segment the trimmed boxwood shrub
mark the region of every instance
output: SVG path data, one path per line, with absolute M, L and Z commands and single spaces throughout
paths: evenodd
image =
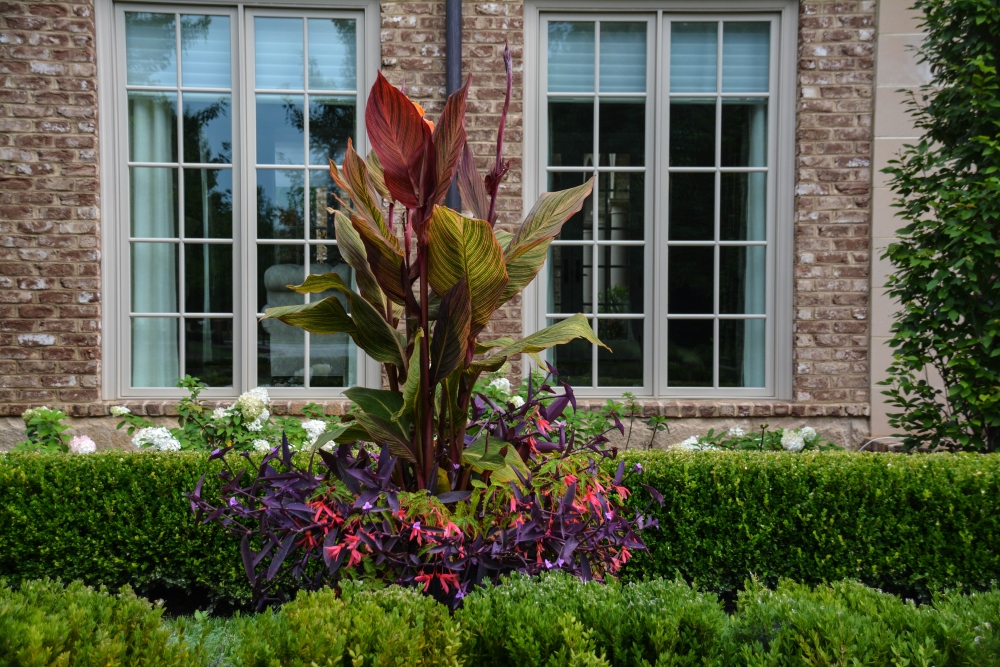
M 641 463 L 645 474 L 633 477 L 661 491 L 665 501 L 662 509 L 653 506 L 661 527 L 643 532 L 650 553 L 636 555 L 625 569 L 626 581 L 651 576 L 680 578 L 732 598 L 751 575 L 772 586 L 782 577 L 810 584 L 850 578 L 927 602 L 931 590 L 957 586 L 984 590 L 1000 579 L 1000 457 L 993 455 L 940 454 L 915 456 L 847 453 L 645 452 L 624 455 L 629 464 Z M 206 493 L 214 494 L 216 466 L 202 454 L 154 453 L 126 454 L 110 452 L 84 456 L 16 454 L 0 455 L 0 576 L 15 582 L 52 576 L 117 587 L 127 583 L 151 599 L 165 598 L 172 609 L 184 611 L 171 597 L 185 592 L 194 606 L 249 603 L 249 590 L 236 543 L 216 527 L 199 525 L 183 497 L 206 471 Z M 637 507 L 648 507 L 649 494 L 636 483 L 631 501 Z
M 927 602 L 930 590 L 961 586 L 985 590 L 1000 580 L 1000 456 L 964 454 L 900 455 L 841 453 L 668 452 L 625 455 L 626 460 L 643 464 L 645 483 L 661 491 L 665 502 L 657 512 L 660 528 L 642 533 L 650 552 L 637 555 L 627 569 L 627 579 L 648 576 L 679 577 L 723 594 L 738 591 L 752 574 L 771 586 L 781 577 L 810 584 L 851 578 Z M 630 500 L 637 508 L 646 506 L 650 496 L 640 487 Z
M 0 576 L 15 582 L 50 576 L 116 588 L 129 583 L 140 595 L 173 603 L 178 597 L 194 599 L 202 610 L 215 604 L 247 604 L 251 593 L 240 559 L 238 545 L 214 526 L 202 526 L 193 515 L 183 494 L 192 490 L 203 473 L 208 472 L 205 488 L 211 494 L 219 464 L 207 462 L 207 455 L 190 453 L 123 453 L 110 452 L 87 455 L 8 454 L 0 458 Z

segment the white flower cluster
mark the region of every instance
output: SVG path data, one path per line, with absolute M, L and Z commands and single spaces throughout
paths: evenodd
M 218 407 L 213 410 L 212 415 L 213 419 L 218 420 L 224 419 L 229 413 L 229 408 Z
M 784 430 L 781 439 L 781 445 L 784 450 L 792 452 L 799 452 L 803 450 L 805 446 L 805 440 L 799 432 L 792 430 Z
M 510 402 L 515 409 L 519 408 L 523 406 L 525 401 L 522 397 L 516 395 L 510 398 Z
M 319 420 L 308 420 L 302 423 L 302 426 L 307 433 L 309 438 L 309 444 L 311 445 L 316 442 L 319 436 L 326 431 L 327 426 L 326 422 Z
M 261 430 L 271 415 L 268 409 L 269 403 L 269 397 L 266 389 L 258 387 L 241 395 L 232 407 L 241 413 L 247 430 L 256 432 Z
M 70 440 L 69 447 L 69 452 L 77 454 L 89 454 L 96 451 L 96 444 L 88 435 L 77 435 Z
M 132 438 L 132 445 L 138 448 L 151 448 L 161 451 L 179 451 L 181 448 L 180 442 L 173 436 L 167 428 L 163 427 L 148 427 L 139 430 Z
M 263 453 L 269 452 L 271 450 L 272 446 L 270 442 L 264 439 L 257 439 L 252 442 L 252 446 L 255 451 Z
M 112 416 L 118 417 L 122 417 L 126 415 L 131 413 L 130 409 L 124 406 L 113 406 L 109 408 Z
M 499 377 L 490 382 L 489 387 L 504 395 L 510 395 L 511 391 L 511 383 L 507 378 Z
M 715 450 L 719 448 L 712 445 L 703 443 L 700 440 L 699 436 L 690 436 L 677 445 L 684 450 L 697 451 L 704 451 Z
M 41 410 L 49 410 L 48 406 L 42 406 L 38 408 L 30 408 L 22 413 L 22 419 L 26 424 L 32 419 L 39 416 Z
M 747 434 L 741 427 L 735 426 L 728 429 L 727 434 L 728 436 L 736 438 L 743 437 Z

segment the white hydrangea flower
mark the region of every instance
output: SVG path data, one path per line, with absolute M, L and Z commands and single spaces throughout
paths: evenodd
M 799 452 L 803 450 L 805 445 L 805 442 L 802 435 L 796 431 L 790 430 L 784 430 L 781 440 L 782 449 L 792 452 Z
M 27 424 L 30 420 L 38 416 L 41 410 L 49 410 L 48 406 L 41 406 L 38 408 L 30 408 L 22 413 L 22 417 L 23 421 Z
M 96 444 L 88 435 L 77 435 L 70 440 L 69 447 L 70 452 L 77 454 L 88 454 L 96 451 Z
M 255 451 L 264 453 L 269 452 L 272 447 L 271 443 L 269 441 L 262 439 L 257 439 L 252 442 L 252 446 Z
M 735 426 L 728 429 L 727 435 L 731 437 L 742 437 L 746 435 L 746 432 L 741 427 Z
M 112 406 L 110 409 L 110 414 L 116 417 L 121 417 L 131 413 L 130 409 L 124 406 Z
M 698 436 L 692 436 L 679 443 L 679 447 L 689 450 L 698 450 L 702 449 Z
M 309 437 L 310 444 L 314 443 L 321 434 L 326 430 L 327 426 L 326 422 L 319 420 L 308 420 L 302 423 L 302 426 L 306 431 Z
M 257 387 L 243 394 L 239 397 L 233 407 L 241 413 L 245 421 L 260 421 L 262 424 L 268 418 L 259 419 L 263 413 L 267 413 L 267 407 L 269 404 L 269 398 L 266 388 Z
M 816 439 L 818 434 L 814 428 L 807 426 L 799 430 L 799 432 L 803 439 L 807 443 L 811 443 Z
M 212 416 L 214 420 L 219 420 L 224 419 L 229 413 L 228 408 L 218 407 L 213 410 Z
M 514 395 L 510 400 L 511 405 L 512 404 L 515 409 L 519 408 L 523 406 L 525 401 L 522 397 Z
M 490 382 L 489 387 L 492 388 L 505 395 L 509 395 L 511 392 L 511 383 L 507 378 L 499 377 Z
M 162 427 L 147 427 L 139 430 L 132 438 L 132 444 L 138 448 L 145 448 L 149 447 L 161 451 L 179 451 L 181 448 L 180 442 L 170 433 L 169 429 Z

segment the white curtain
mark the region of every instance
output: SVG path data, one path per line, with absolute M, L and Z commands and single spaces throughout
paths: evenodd
M 173 387 L 179 376 L 179 320 L 175 318 L 134 317 L 132 323 L 132 384 L 136 387 Z M 177 245 L 173 243 L 133 243 L 131 257 L 132 310 L 136 313 L 178 313 L 177 274 Z M 175 182 L 177 169 L 165 168 L 131 168 L 131 213 L 132 236 L 147 238 L 169 238 L 177 236 L 177 220 Z M 163 93 L 130 95 L 130 137 L 133 160 L 145 162 L 171 162 L 175 154 L 176 102 Z
M 746 320 L 744 325 L 743 368 L 743 385 L 749 387 L 763 387 L 765 380 L 765 331 L 764 320 Z M 748 246 L 747 250 L 745 276 L 745 313 L 761 314 L 766 312 L 766 249 L 762 246 Z M 746 236 L 747 240 L 764 240 L 766 236 L 766 172 L 753 172 L 748 174 L 746 213 L 747 225 Z M 752 106 L 750 125 L 750 138 L 749 165 L 766 165 L 766 125 L 767 107 L 764 103 Z

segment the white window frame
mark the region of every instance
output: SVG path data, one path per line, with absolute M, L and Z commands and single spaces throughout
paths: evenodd
M 792 393 L 792 321 L 794 224 L 795 106 L 798 5 L 794 0 L 633 0 L 626 9 L 605 0 L 528 0 L 525 5 L 524 89 L 525 109 L 523 196 L 526 212 L 547 185 L 547 23 L 551 20 L 652 20 L 655 44 L 646 46 L 656 54 L 647 61 L 647 79 L 656 83 L 647 87 L 647 129 L 647 144 L 646 171 L 646 195 L 654 201 L 647 205 L 645 269 L 650 277 L 644 288 L 644 375 L 642 387 L 573 387 L 579 397 L 614 398 L 627 391 L 640 398 L 733 399 L 759 399 L 790 400 Z M 668 219 L 667 191 L 669 120 L 669 20 L 772 20 L 768 130 L 767 274 L 766 279 L 767 310 L 765 382 L 762 388 L 732 387 L 667 387 L 666 308 L 666 259 L 669 246 L 684 243 L 668 242 L 664 227 L 656 222 Z M 548 268 L 524 292 L 523 322 L 525 335 L 546 326 Z M 718 366 L 717 336 L 714 366 Z M 693 320 L 719 316 L 690 316 Z
M 254 154 L 254 88 L 249 77 L 253 67 L 253 44 L 249 42 L 247 26 L 253 15 L 289 15 L 307 17 L 340 15 L 358 19 L 358 152 L 369 151 L 363 120 L 367 91 L 374 82 L 380 60 L 380 14 L 377 0 L 338 0 L 334 7 L 316 0 L 278 0 L 244 2 L 217 0 L 148 3 L 95 0 L 96 39 L 98 54 L 100 161 L 102 213 L 102 399 L 177 399 L 188 393 L 180 388 L 140 388 L 131 386 L 129 217 L 127 101 L 125 93 L 125 73 L 118 60 L 125 47 L 124 30 L 120 29 L 119 14 L 129 10 L 230 15 L 232 60 L 233 138 L 233 195 L 234 349 L 233 388 L 207 388 L 202 395 L 210 399 L 230 399 L 257 385 L 256 262 L 256 210 L 255 165 L 247 160 Z M 341 398 L 343 388 L 315 387 L 310 389 L 277 387 L 268 389 L 271 397 L 289 400 L 321 400 Z M 363 386 L 381 386 L 380 365 L 358 349 L 356 383 Z

